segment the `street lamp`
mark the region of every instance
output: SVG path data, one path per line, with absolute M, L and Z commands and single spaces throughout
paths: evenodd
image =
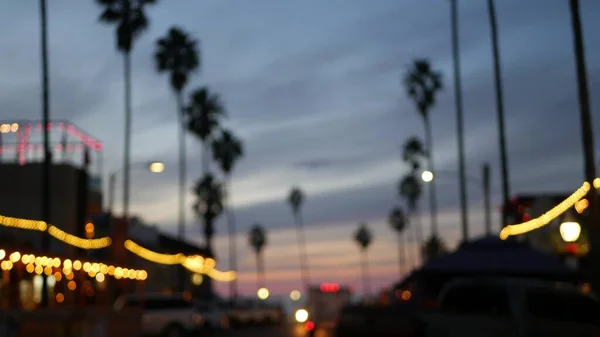
M 113 215 L 114 192 L 116 180 L 116 176 L 126 167 L 121 167 L 109 175 L 109 193 L 108 210 L 109 214 Z M 157 161 L 150 162 L 145 162 L 130 164 L 129 167 L 136 166 L 144 166 L 152 173 L 161 173 L 165 171 L 165 166 L 163 162 Z
M 570 243 L 574 242 L 578 240 L 581 232 L 581 227 L 579 223 L 574 221 L 568 221 L 562 223 L 559 228 L 559 231 L 562 238 L 566 243 Z
M 257 293 L 257 297 L 261 300 L 266 300 L 269 296 L 269 292 L 267 288 L 261 287 L 263 288 L 258 289 Z
M 423 181 L 428 183 L 429 182 L 433 181 L 434 177 L 434 176 L 433 172 L 426 170 L 425 172 L 424 170 L 421 176 L 421 177 Z

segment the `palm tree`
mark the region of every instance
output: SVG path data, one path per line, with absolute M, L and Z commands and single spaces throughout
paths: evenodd
M 124 218 L 128 218 L 129 202 L 130 172 L 131 130 L 132 119 L 131 102 L 131 71 L 130 56 L 134 41 L 148 26 L 148 20 L 144 11 L 147 5 L 154 4 L 157 0 L 96 0 L 96 2 L 104 8 L 99 18 L 101 22 L 116 25 L 116 32 L 117 49 L 122 52 L 124 57 L 125 107 L 124 156 L 124 161 L 123 168 L 124 172 L 123 189 L 123 214 Z
M 225 109 L 218 94 L 212 92 L 206 87 L 202 87 L 192 92 L 189 105 L 185 109 L 188 119 L 188 129 L 201 141 L 203 149 L 202 160 L 202 167 L 204 175 L 209 173 L 209 140 L 215 130 L 219 127 L 220 119 L 225 116 Z
M 178 234 L 180 239 L 183 239 L 185 227 L 185 205 L 186 167 L 185 144 L 185 130 L 183 110 L 183 90 L 187 83 L 189 74 L 194 71 L 199 67 L 199 60 L 196 40 L 191 39 L 183 30 L 177 27 L 172 27 L 167 33 L 165 37 L 158 39 L 156 43 L 155 61 L 157 70 L 160 73 L 168 72 L 170 76 L 170 83 L 176 97 L 177 103 L 176 117 L 178 122 L 179 140 L 179 221 Z
M 416 173 L 412 172 L 404 176 L 401 180 L 398 186 L 398 192 L 401 197 L 405 199 L 411 216 L 415 224 L 413 227 L 414 229 L 414 233 L 417 244 L 417 256 L 421 256 L 421 251 L 424 242 L 419 212 L 418 209 L 418 202 L 422 195 L 423 191 L 421 180 L 416 177 Z
M 428 162 L 428 170 L 435 172 L 433 160 L 433 145 L 430 114 L 430 110 L 436 102 L 436 96 L 442 88 L 442 77 L 441 73 L 432 70 L 429 61 L 424 59 L 416 59 L 406 73 L 404 79 L 404 84 L 406 88 L 408 96 L 414 101 L 418 112 L 423 119 L 425 127 L 425 134 L 426 150 Z M 430 194 L 431 219 L 432 233 L 436 236 L 438 232 L 437 223 L 437 209 L 435 187 L 435 182 L 433 181 L 429 184 Z
M 368 228 L 366 223 L 361 223 L 358 229 L 354 235 L 354 239 L 359 246 L 361 253 L 361 260 L 363 283 L 363 290 L 364 296 L 370 294 L 370 288 L 368 272 L 368 263 L 367 250 L 370 245 L 372 241 L 372 234 Z
M 466 174 L 464 148 L 463 112 L 461 79 L 460 64 L 460 52 L 458 26 L 458 5 L 457 0 L 451 0 L 452 53 L 453 57 L 454 81 L 457 129 L 458 147 L 459 194 L 461 209 L 461 225 L 463 241 L 467 241 L 469 236 L 468 229 L 467 200 Z
M 202 219 L 204 226 L 203 230 L 206 243 L 207 250 L 212 253 L 212 238 L 214 234 L 214 222 L 218 216 L 223 212 L 223 194 L 224 196 L 222 185 L 210 174 L 206 174 L 195 185 L 194 190 L 197 200 L 194 205 L 194 209 L 198 217 Z
M 400 206 L 393 208 L 388 217 L 388 222 L 391 227 L 396 233 L 398 237 L 398 254 L 399 270 L 401 278 L 402 278 L 404 270 L 403 265 L 404 260 L 407 256 L 406 246 L 403 242 L 405 238 L 404 233 L 406 226 L 406 218 L 404 212 Z
M 589 100 L 585 54 L 583 34 L 581 25 L 579 0 L 569 0 L 573 35 L 573 45 L 576 64 L 578 87 L 578 91 L 580 110 L 580 117 L 584 159 L 585 177 L 588 182 L 593 186 L 593 182 L 596 177 L 595 166 L 594 138 L 592 116 Z M 597 265 L 600 260 L 600 232 L 596 226 L 590 226 L 591 247 L 590 260 L 591 265 Z M 590 219 L 589 223 L 594 224 L 600 222 L 600 206 L 597 193 L 593 187 L 588 194 L 588 198 L 590 202 Z M 590 277 L 595 287 L 600 286 L 600 272 L 595 268 L 590 268 Z
M 417 171 L 421 169 L 422 165 L 422 161 L 427 158 L 427 152 L 419 138 L 415 136 L 408 138 L 404 144 L 402 154 L 402 160 L 409 164 L 413 171 Z
M 496 17 L 494 2 L 494 0 L 488 0 L 488 10 L 490 23 L 490 27 L 493 57 L 495 82 L 496 100 L 500 153 L 501 175 L 502 183 L 503 205 L 508 205 L 510 196 L 510 182 L 508 168 L 507 150 L 505 130 L 504 105 L 503 100 L 503 95 L 502 76 L 500 62 Z M 502 227 L 508 225 L 505 212 L 502 213 Z
M 257 265 L 257 290 L 265 286 L 265 278 L 264 257 L 262 254 L 264 246 L 266 245 L 267 241 L 266 233 L 262 226 L 256 223 L 251 229 L 249 235 L 249 245 L 253 248 L 256 255 Z
M 226 191 L 223 202 L 225 206 L 228 225 L 229 249 L 229 261 L 230 269 L 237 270 L 236 250 L 235 239 L 235 218 L 232 210 L 228 205 L 228 200 L 231 190 L 231 175 L 235 164 L 243 155 L 243 147 L 242 142 L 234 137 L 230 131 L 222 129 L 220 137 L 214 140 L 212 144 L 212 151 L 213 157 L 220 167 L 225 177 Z M 230 283 L 230 296 L 235 299 L 237 296 L 237 279 Z
M 288 198 L 288 202 L 291 207 L 296 227 L 296 232 L 299 251 L 299 255 L 301 276 L 306 290 L 310 286 L 308 263 L 306 249 L 306 242 L 305 238 L 303 221 L 301 213 L 301 207 L 304 201 L 304 193 L 297 187 L 292 187 Z

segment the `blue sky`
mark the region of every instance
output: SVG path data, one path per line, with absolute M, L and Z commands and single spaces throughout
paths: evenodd
M 438 171 L 439 220 L 446 243 L 453 247 L 458 237 L 456 134 L 450 43 L 449 2 L 441 0 L 360 0 L 254 1 L 164 0 L 147 10 L 152 25 L 135 44 L 133 56 L 134 161 L 164 160 L 168 170 L 160 176 L 135 169 L 132 184 L 132 211 L 169 232 L 174 232 L 176 219 L 177 142 L 174 103 L 166 77 L 155 73 L 152 58 L 155 40 L 176 24 L 201 40 L 202 70 L 192 78 L 189 89 L 207 84 L 222 95 L 229 115 L 224 124 L 245 140 L 246 155 L 236 168 L 231 192 L 239 228 L 240 281 L 248 292 L 254 287 L 254 260 L 247 245 L 246 232 L 257 221 L 269 229 L 269 244 L 266 250 L 267 282 L 281 292 L 299 286 L 293 222 L 285 200 L 291 185 L 300 185 L 307 195 L 304 211 L 314 281 L 335 281 L 359 285 L 358 249 L 350 237 L 360 221 L 367 221 L 374 232 L 374 243 L 370 250 L 371 272 L 375 285 L 387 284 L 398 278 L 396 240 L 385 221 L 390 208 L 401 201 L 396 196 L 396 183 L 407 169 L 400 159 L 400 146 L 408 136 L 422 135 L 423 125 L 399 83 L 405 67 L 416 57 L 427 57 L 444 75 L 445 89 L 431 113 L 434 133 L 434 157 Z M 500 43 L 503 70 L 512 192 L 571 191 L 583 180 L 578 111 L 568 3 L 564 0 L 497 0 Z M 111 172 L 121 166 L 123 106 L 122 57 L 115 51 L 114 28 L 97 23 L 99 8 L 93 1 L 54 1 L 49 1 L 49 28 L 52 119 L 68 119 L 105 143 L 104 172 Z M 499 204 L 499 167 L 488 16 L 485 1 L 461 0 L 460 5 L 460 29 L 468 175 L 479 178 L 483 161 L 492 164 L 493 205 Z M 41 111 L 38 11 L 35 0 L 0 4 L 0 118 L 5 119 L 38 119 Z M 581 0 L 593 112 L 600 103 L 600 23 L 594 22 L 600 12 L 600 2 Z M 482 232 L 481 192 L 475 181 L 469 187 L 470 220 L 473 236 Z M 200 147 L 191 136 L 188 141 L 189 185 L 200 175 Z M 225 259 L 227 251 L 224 222 L 218 223 L 217 253 Z M 190 237 L 201 243 L 199 226 L 190 209 L 187 226 Z M 600 119 L 594 119 L 594 128 L 599 132 Z M 426 234 L 430 225 L 423 216 Z

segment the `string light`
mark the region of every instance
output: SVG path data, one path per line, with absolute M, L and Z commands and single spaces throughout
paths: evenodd
M 76 247 L 84 249 L 99 249 L 107 247 L 111 245 L 112 241 L 109 237 L 105 237 L 96 239 L 86 239 L 75 236 L 61 230 L 54 226 L 50 226 L 48 229 L 48 233 L 57 239 L 63 242 Z
M 26 219 L 17 218 L 2 216 L 0 214 L 0 224 L 4 226 L 28 230 L 46 231 L 47 227 L 46 222 Z
M 97 282 L 102 282 L 108 275 L 119 279 L 114 271 L 118 269 L 123 277 L 133 280 L 143 281 L 147 279 L 148 275 L 145 270 L 137 270 L 107 265 L 103 263 L 87 262 L 82 263 L 79 259 L 73 262 L 69 259 L 62 260 L 58 257 L 36 256 L 32 254 L 22 254 L 16 251 L 8 255 L 8 259 L 4 260 L 6 254 L 0 258 L 0 269 L 5 270 L 11 270 L 17 262 L 25 266 L 24 270 L 30 273 L 52 275 L 54 274 L 56 280 L 62 279 L 63 275 L 68 280 L 73 279 L 73 270 L 83 270 L 88 276 L 96 278 Z
M 590 191 L 591 186 L 588 182 L 584 182 L 583 185 L 572 194 L 552 209 L 538 217 L 534 219 L 518 224 L 506 226 L 500 233 L 500 237 L 503 241 L 510 236 L 523 234 L 537 229 L 546 225 L 572 207 Z
M 220 282 L 229 282 L 235 280 L 237 276 L 236 271 L 220 271 L 215 268 L 216 263 L 214 259 L 210 258 L 206 258 L 206 259 L 199 255 L 186 256 L 182 253 L 174 254 L 163 254 L 152 251 L 141 246 L 130 240 L 126 240 L 124 245 L 126 249 L 142 258 L 155 263 L 170 265 L 180 264 L 187 269 L 196 274 L 204 274 Z M 117 272 L 115 269 L 115 275 Z

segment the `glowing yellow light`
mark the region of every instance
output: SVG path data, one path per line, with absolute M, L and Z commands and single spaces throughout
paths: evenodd
M 82 268 L 82 264 L 81 261 L 77 260 L 76 259 L 73 263 L 73 269 L 76 270 L 80 270 Z
M 151 162 L 149 166 L 149 170 L 153 173 L 161 173 L 164 171 L 165 167 L 164 163 L 160 162 Z
M 309 316 L 308 312 L 304 309 L 298 309 L 295 313 L 295 318 L 297 322 L 302 323 L 306 322 L 307 321 Z
M 600 189 L 600 178 L 595 178 L 593 181 L 593 185 L 596 189 Z
M 170 265 L 179 264 L 184 257 L 184 255 L 180 253 L 178 254 L 162 254 L 151 251 L 137 244 L 130 240 L 126 240 L 124 244 L 125 248 L 131 252 L 149 261 L 161 264 Z
M 15 263 L 19 261 L 21 258 L 21 256 L 19 252 L 13 252 L 10 256 L 9 258 L 11 262 Z
M 500 234 L 500 238 L 504 240 L 512 235 L 518 235 L 526 233 L 544 226 L 546 225 L 575 205 L 575 203 L 581 199 L 587 194 L 591 187 L 588 182 L 584 182 L 582 186 L 567 198 L 550 210 L 539 217 L 520 224 L 510 225 L 503 228 Z
M 63 242 L 76 247 L 84 249 L 99 249 L 107 247 L 111 245 L 112 241 L 109 237 L 105 237 L 96 239 L 84 239 L 67 233 L 61 230 L 54 226 L 50 226 L 48 229 L 48 233 L 57 239 Z
M 27 264 L 26 269 L 27 272 L 29 273 L 33 273 L 35 268 L 33 264 Z
M 191 280 L 193 285 L 198 286 L 202 284 L 203 280 L 203 278 L 201 274 L 195 273 L 193 274 L 192 275 Z
M 429 171 L 423 171 L 421 177 L 424 182 L 430 182 L 434 179 L 434 175 L 433 172 Z
M 44 273 L 48 276 L 52 274 L 52 268 L 48 266 L 44 268 Z
M 579 223 L 575 222 L 564 222 L 560 225 L 559 230 L 560 234 L 562 238 L 565 242 L 573 242 L 577 241 L 580 235 L 581 231 L 581 227 Z
M 575 205 L 575 207 L 576 211 L 580 214 L 584 212 L 588 207 L 589 206 L 589 202 L 586 198 L 579 200 Z
M 262 300 L 266 300 L 269 296 L 269 292 L 267 288 L 262 287 L 257 290 L 257 297 Z
M 294 290 L 290 292 L 290 299 L 294 301 L 296 301 L 300 300 L 301 296 L 301 295 L 300 291 L 296 290 Z
M 37 265 L 34 270 L 36 274 L 40 275 L 40 273 L 41 275 L 43 271 L 43 267 L 41 265 Z
M 104 274 L 100 273 L 97 273 L 95 277 L 97 282 L 101 283 L 102 282 L 106 279 L 105 278 Z
M 0 249 L 0 260 L 5 258 L 6 256 L 6 252 L 2 249 Z
M 22 229 L 44 231 L 47 229 L 47 224 L 43 221 L 38 221 L 26 219 L 8 217 L 0 215 L 0 225 Z
M 10 131 L 13 132 L 17 132 L 19 128 L 19 124 L 17 123 L 13 123 L 10 127 Z

